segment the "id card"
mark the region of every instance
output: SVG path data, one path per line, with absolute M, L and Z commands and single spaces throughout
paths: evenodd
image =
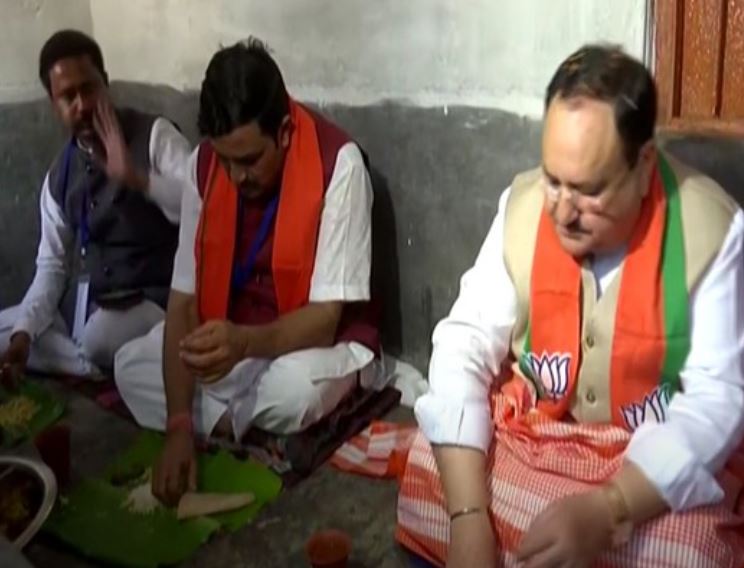
M 79 276 L 77 286 L 75 307 L 73 324 L 72 337 L 76 344 L 81 345 L 83 334 L 87 318 L 89 294 L 90 282 L 90 277 L 88 273 L 84 273 Z

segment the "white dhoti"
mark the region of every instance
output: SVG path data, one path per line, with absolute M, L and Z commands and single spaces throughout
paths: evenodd
M 99 374 L 101 370 L 113 369 L 115 353 L 126 343 L 147 333 L 155 324 L 164 319 L 165 313 L 158 305 L 148 300 L 142 302 L 125 310 L 96 309 L 86 323 L 81 340 L 79 345 L 73 340 L 61 315 L 57 313 L 51 326 L 39 335 L 32 344 L 28 364 L 30 370 L 46 373 L 60 373 L 84 376 Z M 0 312 L 0 353 L 7 349 L 14 326 L 20 315 L 20 306 L 15 306 Z
M 288 434 L 301 431 L 330 413 L 360 380 L 362 385 L 370 384 L 381 370 L 371 350 L 357 343 L 341 343 L 329 348 L 315 348 L 295 352 L 274 359 L 247 359 L 241 362 L 223 379 L 208 385 L 197 384 L 193 408 L 195 429 L 202 434 L 210 434 L 222 416 L 227 415 L 231 422 L 234 435 L 238 440 L 251 425 L 276 434 Z M 164 430 L 167 418 L 162 363 L 164 324 L 160 323 L 153 328 L 149 334 L 125 345 L 116 355 L 115 377 L 119 392 L 139 424 L 150 429 Z

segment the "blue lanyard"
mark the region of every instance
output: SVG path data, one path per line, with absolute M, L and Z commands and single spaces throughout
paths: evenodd
M 251 245 L 248 253 L 244 262 L 235 264 L 232 279 L 232 289 L 233 293 L 239 292 L 248 282 L 254 269 L 259 252 L 265 243 L 269 235 L 278 206 L 279 197 L 277 194 L 269 203 L 264 211 L 258 231 Z M 238 236 L 242 231 L 243 207 L 242 197 L 239 201 L 239 227 Z
M 80 218 L 80 235 L 81 255 L 85 258 L 90 240 L 90 233 L 88 221 L 88 193 L 87 189 L 84 193 Z M 67 193 L 72 155 L 76 144 L 74 137 L 66 146 L 63 158 L 63 172 L 61 184 L 62 207 L 64 207 Z

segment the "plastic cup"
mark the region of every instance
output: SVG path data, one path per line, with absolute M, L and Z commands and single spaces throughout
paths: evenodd
M 333 529 L 316 532 L 307 542 L 305 548 L 308 559 L 313 568 L 346 568 L 348 564 L 349 556 L 351 552 L 351 539 L 344 531 Z

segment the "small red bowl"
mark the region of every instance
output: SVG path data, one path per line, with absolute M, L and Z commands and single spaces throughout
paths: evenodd
M 347 565 L 352 546 L 351 539 L 348 534 L 342 531 L 333 529 L 316 532 L 307 542 L 305 546 L 307 557 L 313 568 L 345 568 Z

